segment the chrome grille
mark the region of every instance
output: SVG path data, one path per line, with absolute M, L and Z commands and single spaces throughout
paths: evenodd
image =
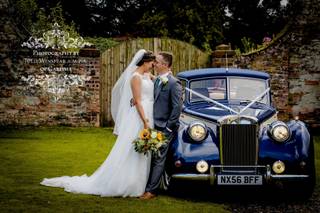
M 257 130 L 257 125 L 251 124 L 224 124 L 221 126 L 220 139 L 220 151 L 221 163 L 224 165 L 245 165 L 247 166 L 252 165 L 256 165 L 257 161 Z

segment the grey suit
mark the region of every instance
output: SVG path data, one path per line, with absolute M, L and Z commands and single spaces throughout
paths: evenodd
M 156 83 L 154 86 L 154 106 L 153 111 L 155 128 L 160 131 L 164 132 L 164 133 L 169 140 L 168 145 L 161 149 L 161 155 L 158 157 L 153 157 L 152 159 L 150 173 L 148 181 L 146 188 L 146 192 L 155 193 L 160 183 L 160 179 L 164 169 L 166 157 L 168 151 L 169 145 L 179 127 L 179 119 L 182 107 L 182 89 L 180 81 L 171 75 L 168 75 L 168 82 L 165 84 L 162 83 L 158 86 Z

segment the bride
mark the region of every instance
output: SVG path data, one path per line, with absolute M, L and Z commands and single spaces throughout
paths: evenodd
M 65 191 L 75 193 L 91 194 L 103 196 L 107 196 L 138 197 L 144 193 L 149 174 L 151 157 L 135 152 L 132 141 L 137 138 L 140 130 L 144 128 L 153 127 L 153 92 L 154 86 L 149 72 L 152 67 L 155 57 L 152 53 L 142 49 L 137 52 L 131 62 L 122 74 L 116 83 L 112 91 L 111 112 L 115 123 L 114 132 L 118 137 L 108 157 L 98 169 L 90 176 L 85 175 L 79 176 L 65 176 L 53 178 L 44 178 L 41 184 L 47 186 L 64 188 Z M 130 100 L 134 100 L 134 106 L 133 107 Z

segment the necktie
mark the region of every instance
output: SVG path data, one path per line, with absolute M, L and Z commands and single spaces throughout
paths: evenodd
M 155 87 L 157 88 L 159 86 L 160 78 L 161 77 L 157 77 L 155 83 Z

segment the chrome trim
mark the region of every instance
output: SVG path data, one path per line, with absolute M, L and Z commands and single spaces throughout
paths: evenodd
M 244 115 L 227 115 L 225 116 L 224 116 L 219 119 L 218 118 L 218 122 L 220 125 L 225 124 L 231 124 L 231 122 L 237 119 L 241 118 L 245 118 L 249 120 L 253 120 L 256 123 L 258 123 L 258 119 L 255 117 Z
M 190 87 L 188 85 L 188 80 L 183 78 L 179 78 L 180 82 L 181 82 L 182 90 L 182 95 L 183 101 L 184 103 L 186 99 L 187 100 L 186 94 L 187 94 L 185 91 L 184 87 Z M 182 81 L 185 81 L 186 85 L 185 83 L 185 86 L 183 85 Z
M 214 185 L 215 179 L 216 181 L 216 176 L 214 172 L 214 167 L 212 166 L 210 166 L 210 175 L 209 179 L 210 181 L 210 185 Z
M 268 165 L 266 167 L 267 172 L 266 170 L 266 174 L 265 177 L 267 182 L 270 182 L 271 178 L 271 167 L 272 166 Z
M 172 178 L 176 179 L 191 180 L 203 180 L 205 181 L 210 180 L 210 174 L 175 174 L 171 176 L 173 177 Z
M 277 179 L 278 180 L 290 178 L 291 179 L 300 179 L 307 178 L 310 176 L 308 175 L 271 175 L 272 180 L 273 179 Z
M 191 139 L 197 142 L 201 142 L 202 141 L 207 137 L 208 131 L 207 127 L 203 122 L 197 121 L 192 122 L 190 123 L 187 131 L 189 136 L 190 136 Z M 199 139 L 194 139 L 191 134 L 191 129 L 195 126 L 198 125 L 202 127 L 205 131 L 204 136 Z
M 230 120 L 227 118 L 232 118 L 236 117 L 236 119 L 239 117 L 245 117 L 245 118 L 254 120 L 257 123 L 250 124 L 256 126 L 255 139 L 255 145 L 256 143 L 255 152 L 255 161 L 253 166 L 257 165 L 258 163 L 259 154 L 258 156 L 259 148 L 259 140 L 258 142 L 259 136 L 259 132 L 260 128 L 257 122 L 258 120 L 257 118 L 249 116 L 227 115 L 229 116 L 225 116 L 220 119 L 219 120 L 220 124 L 219 128 L 220 136 L 219 141 L 220 139 L 220 152 L 221 164 L 225 164 L 223 163 L 223 159 L 224 159 L 222 155 L 223 151 L 222 138 L 222 128 L 224 124 L 228 124 L 229 124 Z M 238 167 L 235 165 L 231 165 L 231 167 Z M 237 125 L 242 125 L 240 124 L 234 124 Z M 223 121 L 227 121 L 224 123 L 223 122 Z
M 266 168 L 266 166 L 258 165 L 247 165 L 249 166 L 245 165 L 211 165 L 212 167 L 217 168 L 221 168 L 225 167 L 234 168 L 232 167 L 239 168 Z
M 256 159 L 255 163 L 257 164 L 259 159 L 259 133 L 260 127 L 257 123 L 256 125 Z
M 308 176 L 310 175 L 299 175 L 293 174 L 275 175 L 271 174 L 271 169 L 270 165 L 262 166 L 263 165 L 249 166 L 231 166 L 215 165 L 211 165 L 210 168 L 210 173 L 208 174 L 198 174 L 188 173 L 174 174 L 173 173 L 172 178 L 176 179 L 187 180 L 209 181 L 210 185 L 214 185 L 215 181 L 216 181 L 217 175 L 214 171 L 214 168 L 232 167 L 245 168 L 262 168 L 266 169 L 266 173 L 262 174 L 267 183 L 269 183 L 273 180 L 283 180 L 287 179 L 292 180 L 299 180 L 310 177 Z
M 186 173 L 184 174 L 175 174 L 170 177 L 174 179 L 187 180 L 208 181 L 210 182 L 210 185 L 214 185 L 215 180 L 217 175 L 213 173 L 207 174 L 196 174 Z M 272 181 L 273 180 L 282 180 L 286 179 L 295 180 L 299 180 L 304 179 L 309 177 L 309 175 L 270 175 L 270 178 L 267 174 L 263 176 L 264 178 L 268 183 Z M 211 173 L 211 170 L 210 171 Z M 268 179 L 269 178 L 271 179 Z
M 268 130 L 269 134 L 273 140 L 279 143 L 283 143 L 287 141 L 291 138 L 292 134 L 292 132 L 291 132 L 289 127 L 285 122 L 277 120 L 270 124 Z M 275 138 L 273 134 L 274 129 L 279 126 L 283 126 L 287 129 L 288 133 L 288 138 L 287 138 L 284 140 L 280 141 Z
M 237 173 L 238 174 L 245 173 L 243 174 L 248 173 L 255 172 L 256 170 L 255 169 L 257 168 L 252 169 L 254 170 L 242 170 L 244 171 L 238 170 L 222 170 L 224 174 L 225 172 L 226 174 L 229 173 Z

